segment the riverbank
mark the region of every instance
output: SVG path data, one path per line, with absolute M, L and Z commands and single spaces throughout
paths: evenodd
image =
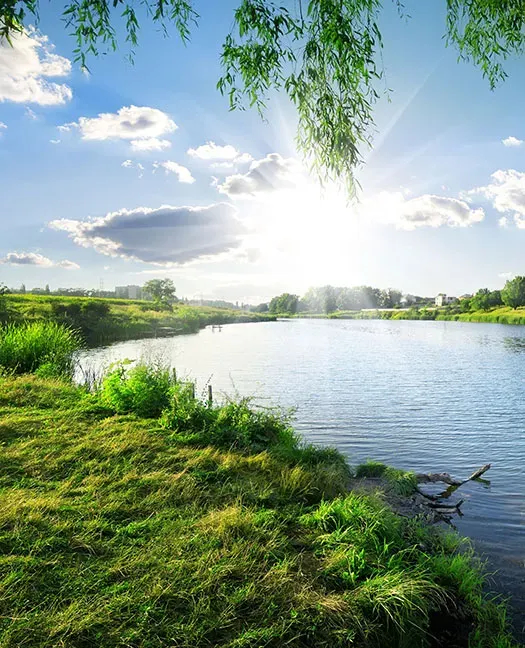
M 292 317 L 298 318 L 325 319 L 351 319 L 366 320 L 375 319 L 408 320 L 451 321 L 498 323 L 516 325 L 525 325 L 525 307 L 514 309 L 507 307 L 499 307 L 486 311 L 476 311 L 461 313 L 454 307 L 437 308 L 427 307 L 428 308 L 392 309 L 370 309 L 358 311 L 337 311 L 329 314 L 321 313 L 298 313 Z M 285 314 L 278 317 L 290 317 Z
M 5 295 L 0 300 L 0 322 L 30 322 L 40 320 L 51 321 L 66 325 L 80 331 L 86 342 L 92 345 L 135 339 L 194 333 L 206 326 L 232 323 L 270 321 L 275 320 L 274 316 L 250 312 L 200 306 L 190 306 L 180 303 L 174 304 L 172 310 L 157 310 L 152 302 L 115 299 L 101 299 L 85 297 L 66 297 L 46 295 L 17 295 Z
M 92 645 L 103 646 L 217 646 L 240 647 L 278 646 L 447 646 L 508 647 L 513 645 L 504 627 L 504 611 L 483 596 L 481 571 L 456 535 L 439 533 L 418 521 L 395 515 L 381 489 L 366 493 L 356 489 L 355 477 L 366 477 L 366 468 L 356 472 L 337 451 L 304 446 L 280 415 L 251 411 L 245 401 L 212 408 L 189 396 L 188 391 L 167 381 L 171 404 L 160 418 L 145 418 L 132 412 L 145 405 L 144 375 L 129 384 L 116 373 L 103 393 L 92 394 L 63 382 L 29 376 L 0 378 L 0 429 L 4 443 L 0 472 L 0 580 L 3 590 L 0 642 L 1 648 Z M 412 488 L 413 478 L 400 470 L 387 473 L 388 485 L 400 496 Z

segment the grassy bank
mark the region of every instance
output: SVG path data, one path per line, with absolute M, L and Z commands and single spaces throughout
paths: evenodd
M 293 317 L 301 318 L 324 319 L 357 319 L 361 320 L 378 319 L 407 320 L 425 320 L 448 321 L 481 322 L 520 325 L 525 325 L 525 307 L 514 309 L 507 307 L 499 307 L 486 311 L 476 311 L 461 313 L 454 307 L 446 307 L 444 308 L 432 308 L 388 310 L 338 311 L 329 314 L 311 313 L 300 313 Z
M 336 451 L 303 446 L 285 420 L 274 414 L 251 410 L 246 401 L 214 408 L 193 398 L 190 390 L 165 371 L 140 368 L 129 376 L 116 369 L 95 395 L 57 380 L 29 376 L 0 378 L 0 432 L 3 444 L 0 460 L 0 648 L 87 647 L 180 648 L 339 647 L 510 647 L 502 608 L 488 601 L 482 593 L 482 577 L 467 551 L 458 552 L 459 538 L 438 533 L 418 522 L 394 515 L 380 494 L 348 492 L 352 477 L 378 473 L 377 463 L 353 471 Z M 380 470 L 404 492 L 412 482 L 407 473 Z
M 65 325 L 79 331 L 89 344 L 98 344 L 121 340 L 196 332 L 207 325 L 241 322 L 255 322 L 275 319 L 268 315 L 225 309 L 175 304 L 172 311 L 156 310 L 152 302 L 141 301 L 36 295 L 7 295 L 0 299 L 0 321 L 16 323 L 46 320 Z

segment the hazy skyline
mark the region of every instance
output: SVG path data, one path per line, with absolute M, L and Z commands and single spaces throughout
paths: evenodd
M 358 206 L 348 205 L 342 192 L 331 186 L 321 193 L 316 182 L 306 174 L 294 147 L 295 119 L 293 108 L 281 96 L 272 96 L 265 123 L 253 112 L 232 112 L 214 86 L 220 74 L 219 51 L 236 3 L 226 0 L 218 8 L 210 3 L 186 48 L 174 34 L 167 40 L 145 23 L 133 66 L 127 61 L 125 49 L 90 61 L 90 75 L 83 74 L 72 61 L 74 44 L 51 5 L 43 6 L 39 28 L 15 39 L 15 48 L 0 44 L 0 189 L 3 197 L 0 224 L 0 281 L 10 285 L 98 287 L 101 278 L 107 288 L 124 284 L 141 284 L 153 277 L 172 277 L 180 295 L 248 302 L 264 301 L 283 290 L 303 294 L 309 286 L 326 284 L 392 286 L 414 294 L 463 294 L 481 287 L 500 288 L 511 274 L 525 274 L 522 249 L 525 241 L 525 131 L 522 110 L 525 89 L 519 84 L 522 61 L 508 63 L 508 81 L 492 93 L 478 69 L 458 62 L 456 52 L 443 48 L 444 16 L 440 9 L 410 5 L 410 20 L 400 20 L 394 10 L 384 13 L 386 88 L 392 88 L 391 102 L 382 99 L 377 108 L 377 131 L 373 150 L 366 153 L 366 166 L 358 173 L 363 189 Z

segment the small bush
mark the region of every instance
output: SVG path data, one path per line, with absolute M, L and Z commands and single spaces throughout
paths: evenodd
M 104 404 L 120 414 L 131 413 L 147 418 L 160 416 L 163 410 L 168 407 L 177 383 L 175 376 L 170 370 L 159 366 L 138 365 L 127 372 L 125 365 L 121 363 L 106 375 L 102 381 L 100 392 L 101 399 Z
M 68 328 L 52 322 L 37 321 L 37 322 L 0 327 L 0 367 L 16 374 L 39 372 L 48 377 L 71 376 L 74 368 L 74 357 L 81 345 L 80 338 L 75 332 Z

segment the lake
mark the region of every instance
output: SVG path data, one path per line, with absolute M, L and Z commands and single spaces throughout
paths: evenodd
M 354 464 L 370 458 L 418 472 L 447 472 L 464 479 L 485 462 L 493 465 L 485 475 L 491 484 L 469 482 L 460 488 L 464 517 L 457 519 L 457 529 L 474 540 L 479 551 L 489 559 L 490 570 L 497 570 L 491 586 L 512 599 L 519 631 L 525 626 L 525 327 L 454 322 L 359 320 L 289 320 L 274 322 L 222 326 L 222 330 L 205 329 L 194 335 L 126 342 L 84 352 L 80 365 L 99 370 L 122 358 L 157 360 L 176 366 L 178 375 L 196 379 L 198 394 L 210 381 L 216 394 L 253 396 L 257 403 L 295 409 L 295 427 L 311 442 L 336 446 Z

